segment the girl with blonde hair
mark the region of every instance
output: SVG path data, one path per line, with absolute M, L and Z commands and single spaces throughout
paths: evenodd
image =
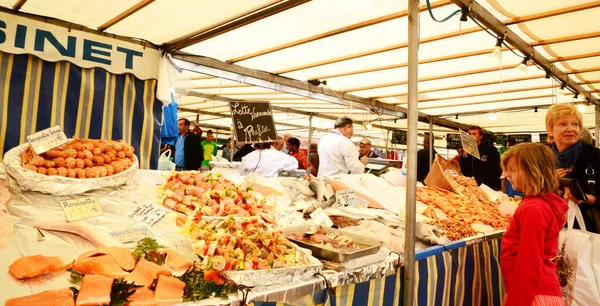
M 502 240 L 501 259 L 501 269 L 505 285 L 506 293 L 504 305 L 509 306 L 553 305 L 564 306 L 561 289 L 556 273 L 556 265 L 550 260 L 557 256 L 559 234 L 566 221 L 565 214 L 568 208 L 564 200 L 557 195 L 559 178 L 555 166 L 556 159 L 549 147 L 539 143 L 523 143 L 511 148 L 502 155 L 501 165 L 505 176 L 516 190 L 523 192 L 524 197 L 516 211 Z

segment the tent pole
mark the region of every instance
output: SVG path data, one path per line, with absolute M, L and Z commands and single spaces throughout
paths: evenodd
M 598 133 L 598 132 L 600 128 L 600 106 L 595 106 L 594 108 L 596 115 L 596 124 L 594 127 L 594 136 L 596 139 L 596 147 L 599 148 L 600 148 L 600 133 Z
M 433 139 L 434 141 L 433 134 L 433 117 L 431 117 L 429 124 L 429 164 L 431 165 L 433 161 Z
M 311 113 L 309 116 L 309 125 L 308 142 L 308 153 L 310 156 L 310 150 L 312 142 L 313 132 L 312 126 L 313 116 Z
M 413 306 L 415 301 L 415 238 L 416 216 L 416 194 L 417 172 L 417 150 L 418 120 L 418 59 L 419 37 L 419 22 L 420 0 L 408 0 L 408 100 L 407 115 L 408 119 L 407 130 L 407 153 L 406 155 L 407 169 L 405 221 L 404 271 L 404 305 L 408 305 Z

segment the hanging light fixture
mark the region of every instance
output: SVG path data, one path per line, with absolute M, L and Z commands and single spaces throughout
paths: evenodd
M 586 111 L 586 105 L 584 104 L 579 104 L 578 103 L 577 108 L 580 113 L 585 113 Z
M 373 127 L 371 122 L 368 122 L 364 124 L 364 127 L 368 130 L 372 129 Z
M 564 97 L 566 93 L 566 84 L 567 83 L 563 82 L 559 90 L 557 91 L 556 96 Z
M 527 75 L 528 74 L 527 65 L 527 64 L 529 60 L 529 56 L 526 56 L 523 60 L 516 68 L 518 70 L 522 72 Z
M 458 120 L 459 116 L 460 115 L 456 114 L 455 119 Z
M 497 39 L 497 41 L 493 51 L 492 52 L 489 56 L 489 60 L 494 62 L 501 63 L 502 59 L 502 48 L 503 38 L 499 36 Z
M 538 111 L 538 106 L 535 106 L 534 111 L 536 114 Z
M 497 120 L 496 111 L 493 111 L 492 114 L 489 115 L 489 120 L 493 121 Z

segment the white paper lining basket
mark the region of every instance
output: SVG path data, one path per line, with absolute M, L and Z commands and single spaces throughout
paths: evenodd
M 115 175 L 98 178 L 80 179 L 57 176 L 49 176 L 40 174 L 26 169 L 21 166 L 21 153 L 29 147 L 28 143 L 17 146 L 5 154 L 3 162 L 8 174 L 15 179 L 23 190 L 28 190 L 51 194 L 58 196 L 63 196 L 83 193 L 91 190 L 117 186 L 125 184 L 133 178 L 138 167 L 138 159 L 134 154 L 134 160 L 131 166 L 127 169 Z

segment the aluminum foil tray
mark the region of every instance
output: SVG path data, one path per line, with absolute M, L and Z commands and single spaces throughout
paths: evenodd
M 16 180 L 20 186 L 22 190 L 29 190 L 60 196 L 79 194 L 92 190 L 123 185 L 133 178 L 138 167 L 139 162 L 137 156 L 133 155 L 135 159 L 129 168 L 117 174 L 106 177 L 98 178 L 80 179 L 57 176 L 49 176 L 40 174 L 26 169 L 21 166 L 21 153 L 29 147 L 28 143 L 18 146 L 8 151 L 4 157 L 3 163 L 8 174 Z
M 349 231 L 339 230 L 321 226 L 319 229 L 327 233 L 339 233 L 353 239 L 355 243 L 362 245 L 367 247 L 350 252 L 339 250 L 334 250 L 316 245 L 288 238 L 291 241 L 299 245 L 299 246 L 310 250 L 314 256 L 321 259 L 340 263 L 347 262 L 354 259 L 377 253 L 382 246 L 382 242 L 378 240 L 355 234 Z M 296 226 L 284 228 L 284 234 L 286 235 L 290 233 L 303 233 L 308 231 L 311 229 L 311 225 L 299 225 Z

